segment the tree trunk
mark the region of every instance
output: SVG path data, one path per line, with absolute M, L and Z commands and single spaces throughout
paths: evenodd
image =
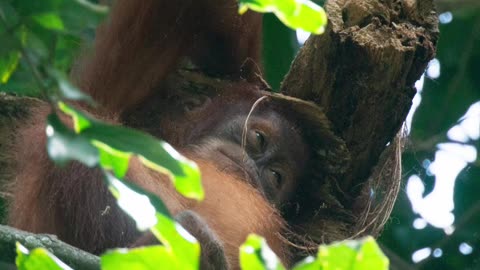
M 438 35 L 438 21 L 432 0 L 334 0 L 326 2 L 326 8 L 329 15 L 329 27 L 324 35 L 310 37 L 296 58 L 281 87 L 281 92 L 290 95 L 315 102 L 323 107 L 332 124 L 333 131 L 346 142 L 352 160 L 346 172 L 328 177 L 321 193 L 334 196 L 337 203 L 323 207 L 322 211 L 316 213 L 317 217 L 299 226 L 316 239 L 329 241 L 368 233 L 375 235 L 381 230 L 390 213 L 399 189 L 401 173 L 401 138 L 398 134 L 411 106 L 412 100 L 416 92 L 414 84 L 421 76 L 430 60 L 434 57 Z M 341 213 L 345 219 L 339 220 L 335 213 Z

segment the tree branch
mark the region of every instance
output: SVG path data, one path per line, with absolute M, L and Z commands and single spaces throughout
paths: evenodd
M 100 262 L 98 257 L 79 249 L 69 245 L 57 239 L 57 237 L 53 235 L 41 234 L 34 234 L 18 230 L 4 225 L 0 225 L 0 261 L 14 263 L 16 255 L 15 251 L 16 249 L 15 245 L 17 241 L 29 249 L 42 248 L 46 249 L 68 265 L 75 269 L 96 270 L 100 269 Z

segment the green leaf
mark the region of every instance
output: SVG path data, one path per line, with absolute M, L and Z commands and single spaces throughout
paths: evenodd
M 78 111 L 71 108 L 63 102 L 59 102 L 58 104 L 61 111 L 73 118 L 74 125 L 74 129 L 76 133 L 79 133 L 84 130 L 90 127 L 91 125 L 91 120 Z
M 60 14 L 65 26 L 64 32 L 83 39 L 85 41 L 92 42 L 94 37 L 96 28 L 99 23 L 104 20 L 108 12 L 108 7 L 92 3 L 91 1 L 81 0 L 73 0 L 69 1 L 65 1 L 61 9 Z
M 6 1 L 0 1 L 0 19 L 3 23 L 0 23 L 0 34 L 2 35 L 6 34 L 7 31 L 11 31 L 13 27 L 17 25 L 19 21 L 19 17 L 17 11 Z M 2 36 L 2 41 L 7 38 L 3 37 Z
M 60 92 L 61 97 L 64 99 L 79 101 L 84 101 L 90 104 L 94 103 L 93 99 L 88 95 L 84 93 L 79 89 L 71 83 L 66 74 L 56 69 L 50 68 L 52 69 L 48 69 L 48 74 L 55 79 L 58 85 Z
M 319 269 L 326 270 L 344 270 L 388 270 L 389 266 L 389 262 L 387 258 L 380 249 L 375 240 L 371 237 L 367 237 L 361 240 L 352 240 L 335 243 L 327 246 L 320 246 L 316 260 L 310 257 L 301 262 L 294 267 L 293 270 Z
M 150 230 L 175 256 L 177 258 L 183 269 L 199 269 L 200 251 L 200 245 L 196 239 L 178 223 L 167 217 L 160 214 L 157 214 L 158 223 Z
M 72 159 L 79 161 L 88 166 L 92 167 L 98 164 L 99 156 L 97 149 L 90 143 L 88 139 L 73 132 L 65 126 L 55 114 L 48 115 L 48 122 L 46 130 L 47 136 L 47 151 L 52 160 L 59 164 L 65 164 Z
M 55 30 L 59 31 L 64 30 L 64 25 L 62 20 L 57 14 L 53 13 L 43 13 L 45 14 L 40 14 L 32 16 L 32 19 L 46 29 Z
M 128 170 L 128 167 L 131 156 L 130 154 L 119 151 L 103 143 L 97 141 L 93 141 L 93 144 L 96 146 L 100 153 L 100 163 L 101 167 L 107 170 L 112 170 L 117 177 L 123 178 L 126 174 Z
M 255 11 L 264 13 L 271 12 L 275 14 L 284 24 L 294 29 L 299 29 L 316 34 L 321 34 L 324 32 L 327 21 L 327 16 L 323 8 L 313 2 L 306 0 L 239 0 L 239 12 L 243 13 L 250 9 Z
M 17 253 L 16 264 L 19 270 L 71 270 L 71 268 L 57 258 L 51 254 L 45 249 L 39 248 L 30 251 L 19 243 L 17 243 Z
M 91 140 L 102 152 L 102 161 L 107 163 L 102 165 L 111 166 L 115 164 L 125 164 L 120 161 L 125 161 L 128 155 L 134 154 L 138 156 L 140 161 L 148 167 L 166 175 L 171 179 L 177 191 L 186 197 L 199 200 L 203 200 L 204 192 L 201 184 L 200 175 L 200 171 L 195 163 L 185 158 L 166 142 L 160 141 L 150 135 L 125 127 L 105 124 L 88 117 L 80 112 L 69 107 L 63 103 L 59 103 L 60 110 L 73 117 L 76 132 L 85 136 Z M 114 171 L 117 177 L 123 177 L 125 170 L 122 168 Z M 112 156 L 107 158 L 107 154 Z M 109 162 L 113 160 L 116 162 Z
M 248 236 L 246 241 L 240 248 L 240 265 L 242 269 L 249 270 L 281 270 L 285 269 L 278 258 L 274 253 L 268 246 L 264 238 L 257 235 L 252 234 Z
M 145 270 L 168 269 L 181 269 L 174 255 L 163 246 L 148 246 L 150 247 L 145 247 L 127 250 L 125 249 L 120 249 L 109 251 L 101 256 L 101 270 Z
M 157 268 L 137 268 L 140 269 L 161 269 L 160 265 L 170 265 L 169 269 L 198 269 L 200 253 L 200 246 L 197 240 L 180 225 L 174 221 L 162 201 L 154 195 L 143 190 L 129 182 L 123 181 L 106 172 L 106 179 L 111 191 L 116 198 L 119 205 L 122 209 L 136 221 L 138 228 L 142 231 L 149 227 L 151 231 L 164 246 L 160 247 L 158 261 L 155 261 Z M 142 267 L 148 267 L 152 263 L 147 259 Z M 130 259 L 133 256 L 127 256 L 127 265 L 131 264 Z M 109 265 L 121 264 L 121 262 L 115 262 L 109 261 Z M 123 253 L 131 253 L 124 250 Z M 137 255 L 139 251 L 133 251 Z M 175 264 L 177 267 L 170 267 Z
M 6 84 L 9 80 L 10 78 L 17 68 L 22 54 L 18 51 L 14 51 L 0 58 L 0 83 L 2 84 Z
M 132 183 L 118 178 L 109 173 L 104 170 L 105 179 L 108 185 L 109 189 L 116 199 L 118 204 L 136 223 L 139 230 L 144 231 L 154 226 L 158 223 L 157 218 L 157 213 L 160 213 L 165 216 L 171 218 L 169 211 L 160 199 Z

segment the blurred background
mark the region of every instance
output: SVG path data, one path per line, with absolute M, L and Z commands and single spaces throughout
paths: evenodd
M 441 35 L 436 58 L 432 60 L 425 74 L 416 84 L 418 92 L 406 123 L 408 138 L 403 158 L 403 184 L 393 214 L 380 239 L 381 246 L 390 257 L 393 269 L 480 269 L 480 131 L 480 0 L 437 0 Z M 41 86 L 32 74 L 32 66 L 40 66 L 48 72 L 54 70 L 66 75 L 78 52 L 93 40 L 95 27 L 106 12 L 81 0 L 72 1 L 52 0 L 35 1 L 19 0 L 0 0 L 0 91 L 24 95 L 39 95 L 38 87 L 53 87 L 56 80 Z M 271 15 L 265 15 L 264 56 L 265 74 L 269 83 L 277 90 L 294 56 L 309 34 L 288 30 Z M 3 206 L 1 198 L 7 196 L 0 191 L 0 219 Z

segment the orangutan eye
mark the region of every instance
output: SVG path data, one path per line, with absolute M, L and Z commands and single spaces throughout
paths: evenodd
M 248 134 L 247 143 L 249 146 L 251 150 L 253 150 L 255 154 L 260 154 L 264 152 L 266 144 L 266 139 L 265 135 L 261 131 L 255 130 L 250 130 Z
M 265 138 L 263 134 L 257 131 L 255 131 L 255 132 L 256 141 L 257 147 L 258 145 L 261 150 L 265 144 Z
M 276 188 L 280 188 L 282 184 L 283 179 L 282 175 L 278 171 L 271 169 L 269 169 L 269 177 L 271 181 L 274 185 Z

